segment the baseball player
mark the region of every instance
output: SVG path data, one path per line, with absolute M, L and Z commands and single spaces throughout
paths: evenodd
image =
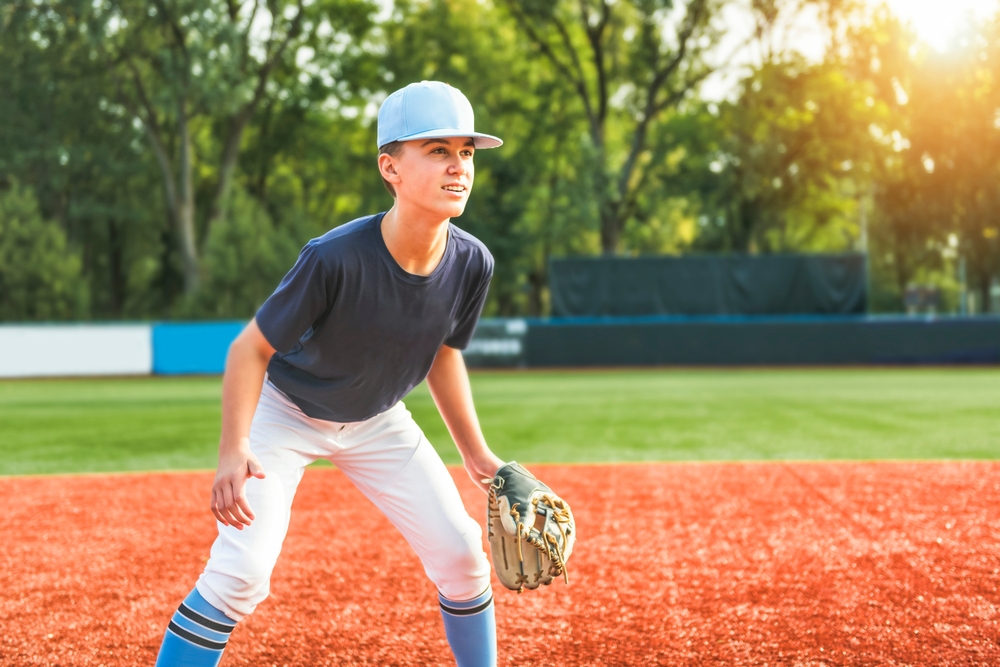
M 475 132 L 472 106 L 460 91 L 441 82 L 425 81 L 407 86 L 387 97 L 378 114 L 378 168 L 395 204 L 386 212 L 359 218 L 306 243 L 293 267 L 230 348 L 223 381 L 219 464 L 210 502 L 220 530 L 205 569 L 168 624 L 156 665 L 217 666 L 233 628 L 268 596 L 270 577 L 288 527 L 291 504 L 305 467 L 321 457 L 330 461 L 402 532 L 438 591 L 446 636 L 459 667 L 496 666 L 496 636 L 489 563 L 483 551 L 481 526 L 467 514 L 450 474 L 400 399 L 426 378 L 434 400 L 458 448 L 469 476 L 485 491 L 503 462 L 489 450 L 479 425 L 461 352 L 468 345 L 485 301 L 494 259 L 480 241 L 449 222 L 463 212 L 473 185 L 475 150 L 501 146 L 499 138 Z

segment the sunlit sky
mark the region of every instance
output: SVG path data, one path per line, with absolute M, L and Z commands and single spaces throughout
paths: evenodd
M 944 52 L 967 24 L 968 18 L 981 19 L 1000 14 L 1000 0 L 867 0 L 873 7 L 884 2 L 897 17 L 910 24 L 919 37 L 937 51 Z M 713 101 L 732 97 L 745 66 L 760 61 L 761 53 L 754 47 L 739 47 L 752 34 L 754 25 L 749 12 L 749 0 L 734 0 L 725 5 L 721 19 L 726 28 L 722 41 L 714 53 L 717 64 L 730 62 L 706 80 L 701 87 L 700 96 L 704 99 Z M 807 10 L 780 24 L 777 31 L 781 43 L 814 61 L 823 57 L 826 41 L 818 13 Z
M 978 19 L 1000 15 L 1000 0 L 866 0 L 873 6 L 884 2 L 898 18 L 910 24 L 919 37 L 936 50 L 943 52 L 960 32 L 969 18 Z M 719 64 L 728 59 L 730 65 L 711 77 L 702 85 L 701 94 L 704 99 L 716 100 L 730 96 L 739 77 L 739 67 L 758 60 L 752 49 L 736 49 L 735 47 L 752 33 L 753 25 L 748 19 L 749 0 L 734 0 L 727 3 L 723 11 L 723 22 L 727 29 L 716 55 Z M 807 12 L 785 30 L 789 45 L 810 59 L 822 58 L 824 41 L 815 12 Z M 375 0 L 381 8 L 381 17 L 387 18 L 395 0 Z
M 969 15 L 978 18 L 994 15 L 1000 10 L 1000 0 L 884 0 L 897 16 L 911 24 L 917 34 L 934 48 L 940 51 L 946 50 L 950 41 L 959 31 Z

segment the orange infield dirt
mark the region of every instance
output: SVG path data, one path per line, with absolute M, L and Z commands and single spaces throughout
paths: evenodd
M 495 584 L 501 665 L 999 665 L 1000 463 L 690 464 L 531 467 L 573 504 L 581 539 L 569 564 L 571 581 L 518 595 Z M 152 665 L 166 622 L 201 570 L 216 529 L 207 507 L 210 473 L 0 478 L 0 665 Z M 272 596 L 234 632 L 222 665 L 446 665 L 451 663 L 432 587 L 411 551 L 384 518 L 334 469 L 310 469 L 296 498 L 290 531 L 272 581 Z M 469 510 L 478 518 L 484 513 L 485 497 L 454 469 Z

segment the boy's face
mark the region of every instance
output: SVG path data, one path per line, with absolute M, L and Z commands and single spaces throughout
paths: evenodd
M 463 212 L 473 185 L 474 175 L 473 159 L 475 148 L 473 139 L 466 137 L 423 139 L 403 142 L 403 149 L 396 158 L 380 154 L 379 164 L 384 176 L 392 183 L 398 200 L 419 207 L 443 219 L 460 216 Z

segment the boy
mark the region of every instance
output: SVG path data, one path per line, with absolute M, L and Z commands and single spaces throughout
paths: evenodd
M 292 500 L 305 466 L 319 458 L 329 459 L 393 522 L 413 548 L 438 591 L 446 635 L 459 667 L 496 666 L 496 638 L 489 563 L 483 551 L 480 525 L 466 513 L 451 476 L 399 399 L 426 377 L 431 394 L 459 450 L 468 474 L 484 491 L 503 462 L 490 451 L 480 429 L 461 352 L 469 342 L 482 309 L 493 268 L 492 256 L 479 241 L 449 223 L 463 212 L 473 183 L 475 149 L 501 146 L 499 138 L 475 132 L 471 105 L 461 92 L 444 83 L 426 81 L 407 86 L 387 97 L 378 114 L 378 170 L 395 201 L 389 211 L 349 222 L 306 244 L 293 268 L 230 348 L 224 376 L 219 464 L 210 504 L 220 532 L 203 573 L 168 625 L 156 665 L 217 665 L 233 628 L 267 596 L 269 579 L 287 529 Z

